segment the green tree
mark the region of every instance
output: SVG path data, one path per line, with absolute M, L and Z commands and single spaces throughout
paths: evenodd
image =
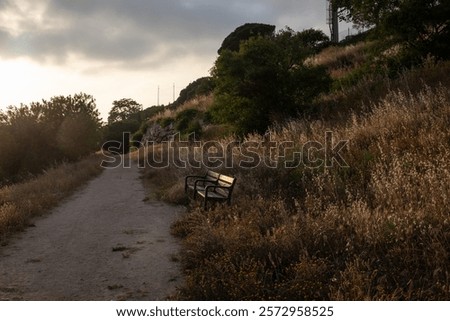
M 56 136 L 56 140 L 60 149 L 67 158 L 71 160 L 75 160 L 88 154 L 98 149 L 99 141 L 99 129 L 94 119 L 85 114 L 80 113 L 72 117 L 65 118 L 59 128 Z
M 128 120 L 134 116 L 140 117 L 139 116 L 143 106 L 132 99 L 128 99 L 124 98 L 124 99 L 114 101 L 113 106 L 109 113 L 108 122 L 110 124 L 116 122 Z
M 351 21 L 360 26 L 375 26 L 379 33 L 385 36 L 393 37 L 397 40 L 407 45 L 407 50 L 416 52 L 422 56 L 429 54 L 445 58 L 449 58 L 450 52 L 450 1 L 427 0 L 337 0 L 338 5 L 341 9 L 341 18 L 347 21 Z
M 102 149 L 107 150 L 111 147 L 113 147 L 113 150 L 121 153 L 125 154 L 129 152 L 129 141 L 124 141 L 124 137 L 130 136 L 138 131 L 141 127 L 141 123 L 135 120 L 125 120 L 116 122 L 106 125 L 103 129 L 103 136 L 102 140 L 103 142 Z
M 0 163 L 0 169 L 1 181 L 10 180 L 17 180 L 39 172 L 51 165 L 66 159 L 74 159 L 96 149 L 98 140 L 97 133 L 100 127 L 99 113 L 96 108 L 95 99 L 89 95 L 81 93 L 73 96 L 57 96 L 50 99 L 32 103 L 28 106 L 23 104 L 19 107 L 10 106 L 6 112 L 0 114 L 0 134 L 4 139 L 0 146 L 0 154 L 5 156 Z
M 181 91 L 178 99 L 172 104 L 171 108 L 175 108 L 192 99 L 199 96 L 209 94 L 213 91 L 214 87 L 214 83 L 211 77 L 202 77 L 189 84 L 188 86 Z
M 63 158 L 73 160 L 92 152 L 98 147 L 99 141 L 99 132 L 101 123 L 95 100 L 93 96 L 83 93 L 79 93 L 72 96 L 56 96 L 47 101 L 43 99 L 42 103 L 33 103 L 30 107 L 34 114 L 38 115 L 39 122 L 45 124 L 47 135 L 58 143 L 53 145 L 55 149 L 56 147 Z
M 295 116 L 321 92 L 328 90 L 331 82 L 329 76 L 323 68 L 307 66 L 303 63 L 306 58 L 315 52 L 327 41 L 327 37 L 320 31 L 308 30 L 301 32 L 295 32 L 288 28 L 270 37 L 255 37 L 241 43 L 239 52 L 224 50 L 218 58 L 212 71 L 216 83 L 215 98 L 215 105 L 212 111 L 213 118 L 220 122 L 234 124 L 237 134 L 245 134 L 253 131 L 264 132 L 273 121 Z
M 276 26 L 272 25 L 257 23 L 248 23 L 241 26 L 236 29 L 229 35 L 225 38 L 218 52 L 220 55 L 223 50 L 239 51 L 241 42 L 246 41 L 253 37 L 257 37 L 261 36 L 264 37 L 269 36 L 273 36 Z
M 11 130 L 8 126 L 0 124 L 0 156 L 0 186 L 6 181 L 19 172 L 20 168 L 21 160 L 21 147 L 15 139 Z
M 83 93 L 79 93 L 72 96 L 57 96 L 53 97 L 49 100 L 44 100 L 39 103 L 33 103 L 30 105 L 30 109 L 35 116 L 42 122 L 53 127 L 59 127 L 65 118 L 81 114 L 87 116 L 99 126 L 100 126 L 100 114 L 97 109 L 96 102 L 93 96 Z

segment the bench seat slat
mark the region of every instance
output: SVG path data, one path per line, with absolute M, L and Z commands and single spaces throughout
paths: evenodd
M 220 194 L 221 193 L 213 192 L 209 191 L 208 194 L 208 199 L 228 199 L 228 196 Z M 206 191 L 202 190 L 204 191 L 198 191 L 198 193 L 200 196 L 205 197 Z

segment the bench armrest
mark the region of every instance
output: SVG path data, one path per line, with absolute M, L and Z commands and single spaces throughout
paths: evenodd
M 202 176 L 194 176 L 190 175 L 192 176 L 187 176 L 185 179 L 185 191 L 187 191 L 188 185 L 188 180 L 194 178 L 201 179 L 205 179 L 206 175 Z
M 194 191 L 195 193 L 197 189 L 197 185 L 200 183 L 204 183 L 202 184 L 209 183 L 214 184 L 212 185 L 207 187 L 207 188 L 212 187 L 216 187 L 217 181 L 213 180 L 203 179 L 198 179 L 200 180 L 196 180 L 194 184 Z

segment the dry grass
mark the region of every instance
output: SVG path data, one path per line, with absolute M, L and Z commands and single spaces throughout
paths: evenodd
M 343 47 L 334 46 L 324 49 L 318 54 L 308 59 L 305 63 L 315 66 L 319 65 L 324 66 L 328 69 L 330 74 L 333 79 L 339 79 L 344 77 L 350 73 L 356 68 L 363 64 L 367 59 L 366 51 L 373 43 L 361 42 L 360 43 Z
M 26 182 L 1 188 L 0 191 L 0 240 L 3 242 L 13 233 L 21 230 L 30 224 L 31 218 L 44 214 L 59 203 L 63 199 L 69 195 L 77 188 L 93 177 L 101 172 L 100 161 L 100 157 L 95 155 L 76 163 L 64 164 L 48 170 L 43 174 Z
M 181 291 L 181 298 L 193 299 L 342 300 L 412 300 L 449 299 L 450 202 L 450 166 L 447 161 L 450 154 L 450 94 L 447 88 L 441 87 L 435 89 L 427 88 L 415 95 L 393 92 L 367 115 L 356 117 L 349 124 L 332 129 L 337 138 L 347 136 L 352 144 L 345 157 L 351 167 L 316 170 L 301 168 L 293 170 L 258 168 L 251 171 L 234 170 L 241 183 L 234 207 L 230 209 L 219 207 L 207 213 L 195 208 L 175 229 L 185 237 L 186 250 L 183 261 L 188 274 L 186 286 Z M 319 140 L 325 129 L 321 123 L 292 123 L 289 128 L 272 134 L 278 139 Z
M 181 259 L 186 272 L 186 283 L 180 290 L 178 298 L 193 300 L 450 300 L 450 164 L 450 102 L 448 62 L 437 66 L 427 66 L 404 75 L 399 81 L 384 88 L 381 96 L 371 93 L 372 103 L 364 102 L 366 107 L 356 106 L 338 118 L 326 117 L 320 121 L 294 121 L 270 132 L 276 142 L 291 141 L 298 147 L 309 141 L 323 142 L 325 131 L 332 131 L 335 140 L 343 139 L 351 141 L 343 156 L 350 166 L 312 169 L 301 166 L 293 169 L 258 167 L 249 171 L 238 167 L 219 170 L 235 175 L 238 179 L 232 208 L 218 206 L 205 212 L 193 202 L 183 218 L 173 225 L 173 232 L 183 238 L 185 247 Z M 147 175 L 158 182 L 165 182 L 160 195 L 176 202 L 182 193 L 182 180 L 192 169 L 181 170 L 170 167 L 164 170 L 148 169 Z M 341 93 L 341 100 L 348 105 L 355 101 L 353 94 Z M 247 140 L 262 141 L 264 137 L 253 135 Z M 222 139 L 223 145 L 235 138 Z M 263 158 L 263 150 L 257 149 L 258 154 Z M 237 164 L 241 156 L 235 155 Z
M 340 67 L 343 60 L 348 61 L 350 63 L 354 64 L 354 63 L 362 60 L 361 54 L 371 43 L 361 42 L 356 44 L 350 45 L 344 47 L 332 46 L 327 48 L 323 50 L 318 54 L 307 60 L 307 63 L 314 65 L 322 65 L 330 67 L 335 66 Z
M 347 121 L 354 114 L 360 114 L 369 111 L 372 105 L 377 104 L 381 101 L 389 94 L 397 91 L 406 92 L 420 92 L 425 85 L 432 87 L 441 86 L 450 88 L 450 62 L 437 62 L 430 58 L 420 66 L 411 70 L 405 70 L 395 79 L 391 79 L 384 74 L 370 74 L 361 79 L 357 84 L 351 87 L 338 90 L 320 98 L 317 103 L 317 108 L 320 113 L 320 117 L 325 120 L 330 120 L 334 128 L 337 122 L 342 120 Z
M 161 119 L 170 118 L 174 118 L 180 113 L 185 110 L 194 109 L 199 111 L 204 112 L 211 106 L 213 99 L 212 94 L 207 96 L 200 96 L 185 103 L 175 109 L 166 109 L 162 112 L 156 115 L 149 120 L 151 122 L 155 122 Z

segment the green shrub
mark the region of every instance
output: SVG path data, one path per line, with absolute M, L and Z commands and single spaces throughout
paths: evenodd
M 141 130 L 138 131 L 132 135 L 131 140 L 132 146 L 139 148 L 141 146 L 140 142 L 141 142 L 144 135 L 144 132 Z
M 112 150 L 117 152 L 124 153 L 128 153 L 129 149 L 129 141 L 131 134 L 139 130 L 141 125 L 138 121 L 130 120 L 122 121 L 109 124 L 103 128 L 103 148 L 108 151 L 110 147 L 114 148 Z
M 176 116 L 175 121 L 175 129 L 180 132 L 182 133 L 186 133 L 190 127 L 191 123 L 195 122 L 195 120 L 199 113 L 199 111 L 194 109 L 188 109 L 181 112 Z
M 215 85 L 213 79 L 210 77 L 202 77 L 189 84 L 188 86 L 181 91 L 179 97 L 179 98 L 169 107 L 173 109 L 199 96 L 209 95 L 214 89 Z
M 170 118 L 163 118 L 158 120 L 157 122 L 160 126 L 164 128 L 174 123 L 176 119 L 168 117 Z

